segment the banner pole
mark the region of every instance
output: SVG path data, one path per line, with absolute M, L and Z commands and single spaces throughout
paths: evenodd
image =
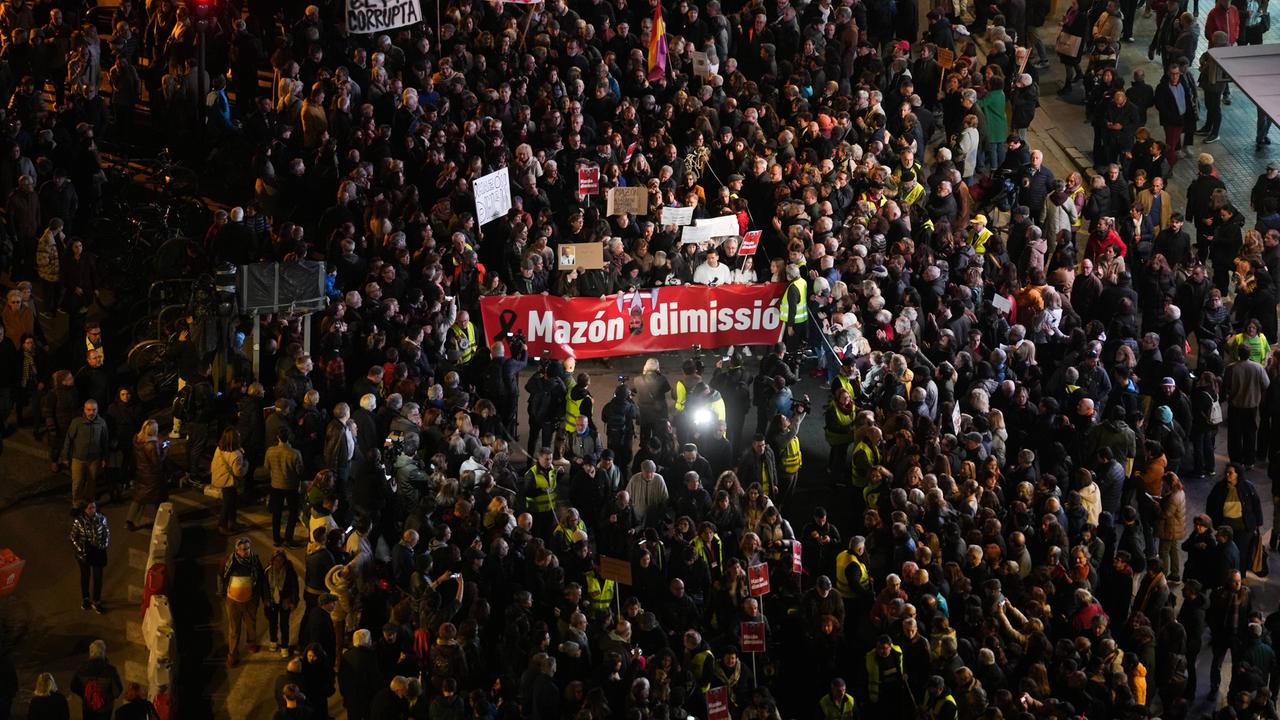
M 757 689 L 760 685 L 757 670 L 756 663 L 756 659 L 757 653 L 753 651 L 751 654 L 752 656 L 753 682 L 753 687 Z

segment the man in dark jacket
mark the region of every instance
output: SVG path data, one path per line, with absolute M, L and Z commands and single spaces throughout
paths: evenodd
M 344 705 L 351 720 L 368 720 L 370 716 L 370 706 L 378 689 L 384 682 L 379 668 L 377 655 L 372 646 L 372 636 L 368 629 L 359 629 L 353 635 L 352 642 L 353 646 L 343 654 L 338 673 L 338 682 Z
M 1194 121 L 1195 107 L 1195 90 L 1182 78 L 1180 66 L 1174 64 L 1169 67 L 1154 92 L 1153 103 L 1158 115 L 1159 122 L 1165 133 L 1165 152 L 1171 167 L 1176 164 L 1181 143 L 1183 128 Z
M 319 597 L 317 604 L 308 610 L 301 625 L 299 635 L 299 647 L 305 647 L 313 643 L 318 643 L 325 651 L 329 657 L 333 657 L 337 650 L 337 639 L 332 614 L 338 604 L 338 597 L 330 592 Z
M 1200 262 L 1204 262 L 1209 252 L 1209 239 L 1213 236 L 1215 228 L 1205 222 L 1212 213 L 1211 196 L 1216 189 L 1225 189 L 1225 184 L 1216 175 L 1212 156 L 1202 152 L 1199 159 L 1198 176 L 1188 185 L 1187 192 L 1185 215 L 1194 221 L 1197 232 L 1196 241 L 1196 253 Z
M 122 694 L 124 688 L 117 668 L 108 661 L 106 653 L 106 643 L 102 640 L 95 640 L 89 646 L 89 659 L 78 668 L 72 678 L 70 688 L 73 693 L 82 698 L 83 716 L 86 720 L 110 720 L 115 699 Z
M 1038 149 L 1030 152 L 1030 163 L 1024 170 L 1020 180 L 1019 201 L 1027 207 L 1037 226 L 1041 225 L 1044 219 L 1045 199 L 1055 183 L 1055 176 L 1051 169 L 1044 165 L 1044 156 L 1042 151 Z

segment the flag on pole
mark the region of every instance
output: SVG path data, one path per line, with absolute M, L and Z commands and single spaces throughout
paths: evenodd
M 666 73 L 668 48 L 665 26 L 662 15 L 662 6 L 660 0 L 655 5 L 654 15 L 649 44 L 647 65 L 648 69 L 648 80 L 656 80 L 662 78 Z

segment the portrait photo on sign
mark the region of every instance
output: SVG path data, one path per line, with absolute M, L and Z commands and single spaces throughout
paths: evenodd
M 603 246 L 599 243 L 579 243 L 575 244 L 561 244 L 558 249 L 559 269 L 563 271 L 576 270 L 603 269 L 604 265 Z
M 559 249 L 559 265 L 562 269 L 567 268 L 572 268 L 576 267 L 576 246 L 572 244 L 564 244 Z

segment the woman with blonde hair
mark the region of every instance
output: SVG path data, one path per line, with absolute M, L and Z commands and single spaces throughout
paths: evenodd
M 50 672 L 44 672 L 37 676 L 32 700 L 29 705 L 27 717 L 33 720 L 66 720 L 70 719 L 69 706 L 66 696 L 61 693 L 55 678 Z
M 168 439 L 160 441 L 158 422 L 152 418 L 142 422 L 140 430 L 134 435 L 132 450 L 136 469 L 133 486 L 133 498 L 127 513 L 126 528 L 130 531 L 136 530 L 144 505 L 158 505 L 168 500 L 167 481 L 164 472 L 164 464 L 169 444 Z

